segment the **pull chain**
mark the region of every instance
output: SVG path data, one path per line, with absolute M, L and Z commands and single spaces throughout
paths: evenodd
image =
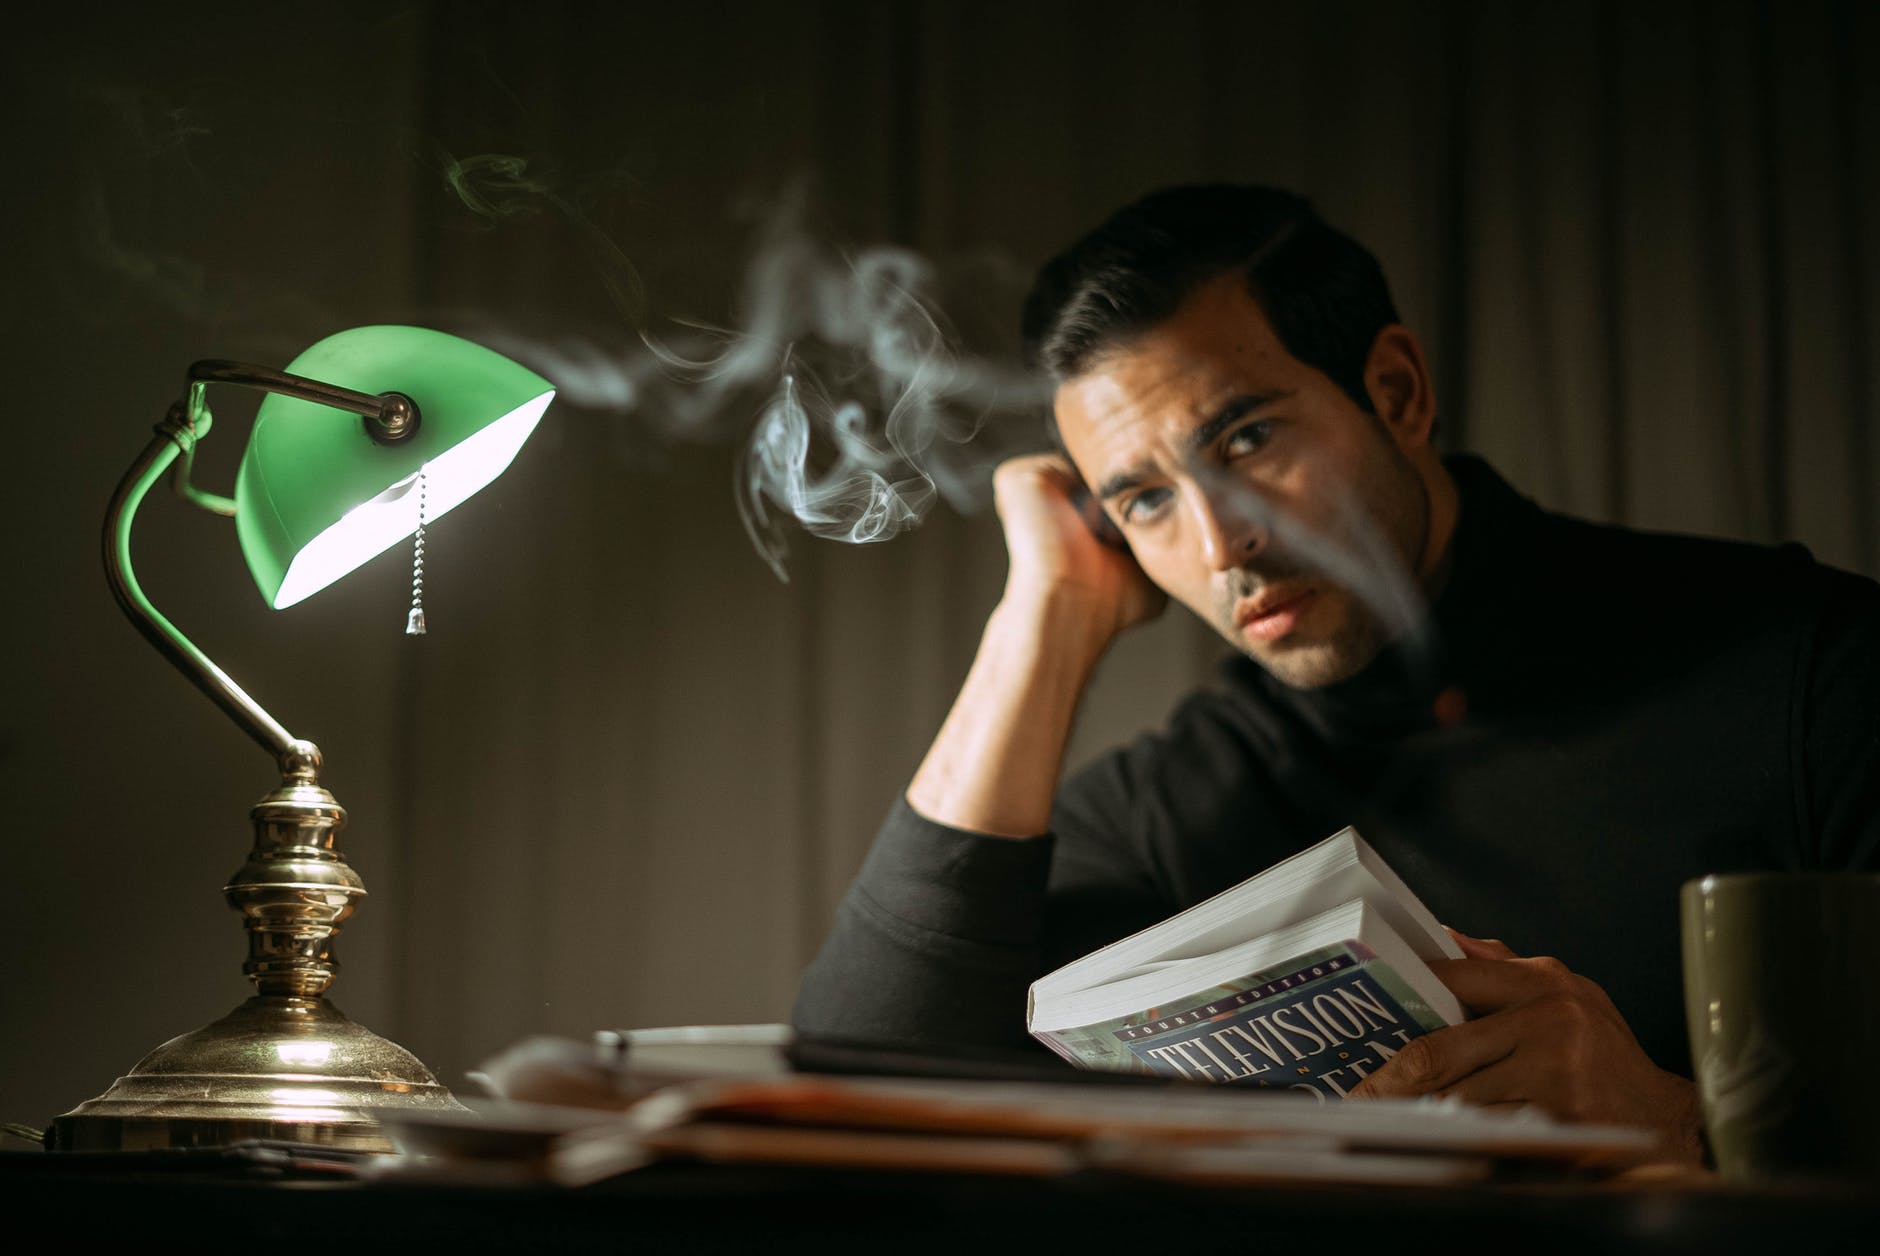
M 406 635 L 423 635 L 427 632 L 423 600 L 423 584 L 426 508 L 426 471 L 421 467 L 417 480 L 418 502 L 418 521 L 415 536 L 413 563 L 412 601 L 408 616 L 406 630 Z

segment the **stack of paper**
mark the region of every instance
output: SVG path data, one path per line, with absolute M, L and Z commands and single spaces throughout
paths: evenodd
M 1579 1170 L 1634 1164 L 1649 1153 L 1653 1140 L 1642 1130 L 1560 1124 L 1535 1111 L 1497 1112 L 1430 1100 L 1324 1104 L 1304 1096 L 1171 1084 L 1135 1087 L 812 1076 L 718 1076 L 649 1087 L 610 1072 L 591 1044 L 564 1044 L 563 1062 L 583 1062 L 573 1075 L 545 1085 L 548 1050 L 539 1039 L 527 1052 L 509 1052 L 485 1074 L 511 1083 L 510 1097 L 478 1104 L 479 1117 L 455 1118 L 383 1113 L 387 1128 L 409 1155 L 395 1172 L 482 1180 L 507 1174 L 577 1185 L 663 1161 L 681 1160 L 847 1167 L 858 1169 L 1048 1175 L 1090 1170 L 1216 1182 L 1283 1180 L 1418 1183 L 1477 1181 L 1513 1164 Z M 561 1097 L 555 1105 L 519 1101 L 548 1093 Z

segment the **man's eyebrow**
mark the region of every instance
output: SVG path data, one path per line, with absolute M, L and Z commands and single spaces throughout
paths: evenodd
M 1147 477 L 1148 471 L 1137 469 L 1129 469 L 1114 474 L 1105 480 L 1096 491 L 1097 498 L 1102 501 L 1106 501 L 1141 484 Z
M 1220 406 L 1213 415 L 1190 432 L 1185 439 L 1186 453 L 1193 453 L 1212 443 L 1225 429 L 1254 411 L 1294 395 L 1292 389 L 1278 389 L 1234 396 Z M 1095 493 L 1099 500 L 1106 501 L 1143 483 L 1152 472 L 1139 466 L 1121 471 L 1105 479 Z
M 1294 389 L 1280 389 L 1235 396 L 1219 407 L 1213 416 L 1190 432 L 1186 441 L 1188 453 L 1196 452 L 1211 444 L 1227 428 L 1245 416 L 1264 407 L 1294 395 Z

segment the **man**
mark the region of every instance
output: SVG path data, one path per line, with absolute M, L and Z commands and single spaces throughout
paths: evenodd
M 1467 958 L 1434 965 L 1472 1018 L 1413 1042 L 1355 1092 L 1359 1096 L 1453 1095 L 1480 1104 L 1536 1104 L 1565 1117 L 1652 1125 L 1673 1157 L 1696 1158 L 1701 1144 L 1678 983 L 1677 887 L 1694 875 L 1757 868 L 1873 867 L 1880 838 L 1880 586 L 1815 564 L 1804 551 L 1632 533 L 1543 513 L 1475 459 L 1442 460 L 1431 442 L 1439 408 L 1420 345 L 1398 318 L 1376 260 L 1294 197 L 1268 188 L 1208 187 L 1165 190 L 1123 210 L 1043 269 L 1026 309 L 1027 344 L 1057 384 L 1053 411 L 1062 449 L 1002 465 L 994 485 L 1011 567 L 960 696 L 844 904 L 834 933 L 805 979 L 795 1018 L 806 1032 L 934 1043 L 1004 1043 L 1022 1037 L 1025 986 L 1048 969 L 1196 902 L 1353 823 L 1453 929 Z M 1161 732 L 1113 752 L 1060 786 L 1060 763 L 1080 693 L 1110 643 L 1169 599 L 1181 601 L 1237 647 L 1217 689 L 1191 695 Z M 1079 508 L 1086 488 L 1123 545 Z

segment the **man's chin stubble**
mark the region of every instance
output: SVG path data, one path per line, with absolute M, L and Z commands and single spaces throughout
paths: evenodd
M 1353 677 L 1374 661 L 1384 646 L 1378 633 L 1357 634 L 1362 638 L 1344 641 L 1329 641 L 1314 645 L 1300 645 L 1288 649 L 1283 646 L 1271 656 L 1262 656 L 1237 633 L 1227 638 L 1237 649 L 1283 684 L 1293 689 L 1308 690 L 1323 688 Z

